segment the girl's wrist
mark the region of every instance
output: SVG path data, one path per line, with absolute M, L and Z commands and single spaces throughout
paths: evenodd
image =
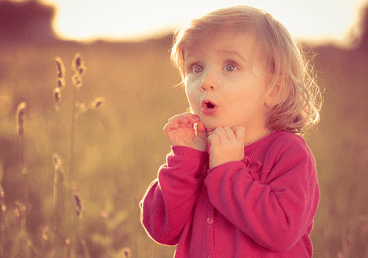
M 186 155 L 194 157 L 200 157 L 198 158 L 204 157 L 208 155 L 206 151 L 202 151 L 191 147 L 180 145 L 176 145 L 171 147 L 174 154 L 175 155 Z

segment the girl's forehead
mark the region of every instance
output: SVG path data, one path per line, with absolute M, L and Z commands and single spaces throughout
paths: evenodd
M 253 56 L 257 49 L 258 43 L 257 45 L 258 40 L 253 33 L 245 32 L 228 32 L 219 32 L 214 34 L 210 34 L 198 39 L 193 41 L 184 48 L 184 59 L 186 59 L 190 56 L 200 54 L 204 52 L 211 52 L 213 51 L 221 53 L 237 53 L 241 55 L 245 58 L 251 55 Z

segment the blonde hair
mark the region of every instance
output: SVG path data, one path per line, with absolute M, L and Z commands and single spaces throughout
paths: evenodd
M 198 41 L 217 33 L 225 31 L 238 32 L 254 32 L 258 40 L 266 61 L 266 68 L 271 75 L 269 88 L 269 92 L 275 95 L 274 105 L 268 107 L 266 122 L 266 127 L 271 130 L 283 130 L 290 131 L 294 133 L 303 134 L 311 127 L 318 124 L 320 117 L 319 113 L 322 103 L 322 98 L 321 93 L 317 85 L 310 65 L 303 54 L 301 48 L 291 36 L 285 27 L 268 13 L 262 10 L 256 8 L 245 6 L 237 6 L 217 10 L 200 18 L 192 20 L 190 24 L 184 27 L 176 32 L 173 47 L 171 53 L 171 59 L 179 70 L 183 79 L 185 78 L 185 70 L 184 63 L 185 59 L 184 51 L 195 46 Z

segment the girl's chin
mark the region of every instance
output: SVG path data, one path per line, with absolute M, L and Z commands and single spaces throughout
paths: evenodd
M 205 126 L 208 133 L 212 133 L 216 128 L 221 127 L 229 127 L 231 128 L 235 125 L 221 124 L 208 124 L 204 123 L 204 127 Z
M 209 133 L 213 132 L 216 128 L 221 127 L 229 126 L 229 125 L 223 122 L 221 122 L 217 120 L 213 117 L 209 117 L 205 116 L 203 118 L 203 113 L 201 117 L 201 115 L 198 115 L 198 116 L 201 120 Z
M 213 123 L 207 123 L 203 122 L 205 127 L 206 127 L 208 133 L 210 133 L 214 131 L 217 127 L 223 127 L 225 126 L 215 124 Z
M 205 120 L 202 120 L 201 118 L 201 120 L 207 131 L 207 132 L 211 132 L 215 130 L 216 128 L 217 127 L 212 124 L 214 123 L 209 123 Z

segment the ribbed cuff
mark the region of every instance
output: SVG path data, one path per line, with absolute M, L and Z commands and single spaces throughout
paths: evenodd
M 172 150 L 175 156 L 176 155 L 185 155 L 193 157 L 197 157 L 201 159 L 204 158 L 206 158 L 208 154 L 207 153 L 206 151 L 200 151 L 189 147 L 183 146 L 181 146 L 177 145 L 179 146 L 172 146 Z

